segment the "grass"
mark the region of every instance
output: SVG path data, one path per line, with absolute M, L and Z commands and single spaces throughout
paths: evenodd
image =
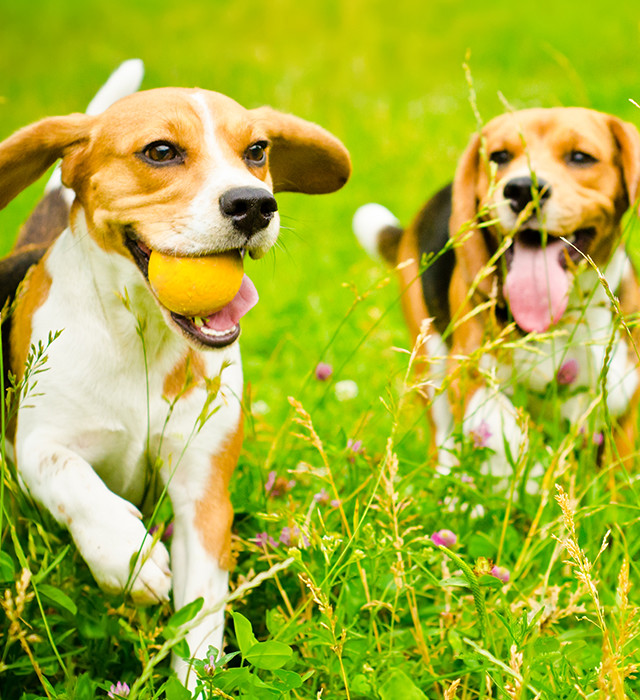
M 638 574 L 638 495 L 633 472 L 595 468 L 596 450 L 552 420 L 560 395 L 547 396 L 546 442 L 534 431 L 526 464 L 540 461 L 549 471 L 543 490 L 532 497 L 518 484 L 505 492 L 480 473 L 481 452 L 466 445 L 464 469 L 436 479 L 426 423 L 415 390 L 395 279 L 360 252 L 349 229 L 352 212 L 364 201 L 381 201 L 407 222 L 429 194 L 448 181 L 475 123 L 462 64 L 468 56 L 483 120 L 503 110 L 501 94 L 515 107 L 579 104 L 640 122 L 630 98 L 640 99 L 637 47 L 640 29 L 635 2 L 621 2 L 600 13 L 552 2 L 518 7 L 501 0 L 488 4 L 442 0 L 428 3 L 326 2 L 303 5 L 286 0 L 264 3 L 198 2 L 16 3 L 0 0 L 2 23 L 0 101 L 2 136 L 44 115 L 81 110 L 111 69 L 126 57 L 141 56 L 147 64 L 146 86 L 195 84 L 225 92 L 250 107 L 266 103 L 319 122 L 341 137 L 352 153 L 355 174 L 345 190 L 327 197 L 280 196 L 283 226 L 279 249 L 249 269 L 262 299 L 244 323 L 242 344 L 247 391 L 247 437 L 233 485 L 235 565 L 226 650 L 237 654 L 217 670 L 200 665 L 212 697 L 293 698 L 609 698 L 636 697 Z M 102 698 L 116 681 L 128 684 L 138 698 L 185 697 L 170 680 L 164 653 L 176 640 L 173 629 L 193 608 L 174 616 L 168 607 L 136 608 L 100 592 L 65 531 L 20 492 L 10 464 L 4 471 L 0 566 L 5 616 L 0 621 L 0 698 Z M 2 250 L 8 250 L 19 226 L 42 191 L 36 184 L 1 213 Z M 334 387 L 339 380 L 354 380 L 358 396 L 339 401 Z M 456 534 L 456 543 L 436 548 L 430 535 L 445 528 Z M 317 381 L 314 370 L 320 360 L 334 367 L 330 381 Z M 511 573 L 507 584 L 488 574 L 495 563 Z

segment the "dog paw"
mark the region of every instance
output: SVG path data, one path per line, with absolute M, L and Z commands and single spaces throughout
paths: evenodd
M 100 587 L 108 593 L 128 593 L 135 603 L 143 605 L 156 603 L 168 600 L 171 583 L 168 551 L 161 542 L 154 542 L 142 522 L 140 512 L 130 503 L 119 498 L 103 513 L 94 513 L 90 521 L 73 523 L 72 533 L 80 552 Z

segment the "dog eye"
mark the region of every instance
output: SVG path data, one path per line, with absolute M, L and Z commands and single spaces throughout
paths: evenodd
M 244 155 L 245 160 L 252 165 L 262 166 L 266 161 L 266 151 L 268 144 L 266 141 L 258 141 L 247 148 Z
M 504 149 L 500 150 L 494 151 L 490 154 L 489 159 L 498 165 L 504 165 L 510 162 L 513 157 L 510 151 Z
M 568 154 L 567 158 L 568 164 L 579 165 L 589 165 L 593 164 L 597 162 L 597 158 L 585 152 L 577 150 L 573 150 Z
M 142 155 L 145 159 L 153 164 L 166 164 L 182 162 L 183 158 L 182 154 L 176 146 L 169 142 L 165 141 L 157 141 L 145 146 L 141 152 Z

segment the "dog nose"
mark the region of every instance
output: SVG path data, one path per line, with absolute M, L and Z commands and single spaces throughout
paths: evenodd
M 221 196 L 219 202 L 222 213 L 231 219 L 235 228 L 249 237 L 264 228 L 269 224 L 277 210 L 277 203 L 273 196 L 265 189 L 248 187 L 239 187 L 228 190 Z
M 534 200 L 534 196 L 539 197 L 540 206 L 551 196 L 551 186 L 545 181 L 539 178 L 535 184 L 531 177 L 524 176 L 511 179 L 504 187 L 503 192 L 505 199 L 507 199 L 511 208 L 514 213 L 518 214 L 523 211 L 528 204 Z

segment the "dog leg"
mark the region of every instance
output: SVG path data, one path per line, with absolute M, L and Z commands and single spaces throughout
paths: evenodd
M 224 608 L 222 604 L 228 591 L 228 573 L 231 562 L 231 529 L 233 513 L 228 491 L 229 482 L 241 449 L 244 428 L 240 419 L 236 430 L 226 441 L 221 450 L 210 459 L 206 470 L 200 469 L 195 455 L 188 455 L 192 460 L 191 469 L 175 475 L 168 486 L 174 512 L 174 531 L 171 554 L 174 577 L 174 604 L 176 610 L 198 598 L 203 598 L 204 605 L 197 619 L 191 624 L 186 637 L 191 657 L 205 658 L 209 646 L 214 646 L 221 654 L 223 642 Z M 174 655 L 173 666 L 179 678 L 191 689 L 195 686 L 196 676 L 185 661 Z M 203 489 L 193 489 L 195 479 L 189 478 L 189 470 L 200 475 L 209 473 Z
M 47 442 L 42 435 L 33 433 L 20 449 L 21 476 L 32 495 L 49 510 L 56 519 L 68 528 L 82 556 L 100 587 L 111 593 L 127 590 L 136 603 L 149 604 L 168 600 L 171 583 L 168 552 L 164 546 L 148 535 L 139 511 L 129 502 L 110 491 L 91 466 L 77 454 L 65 447 Z

